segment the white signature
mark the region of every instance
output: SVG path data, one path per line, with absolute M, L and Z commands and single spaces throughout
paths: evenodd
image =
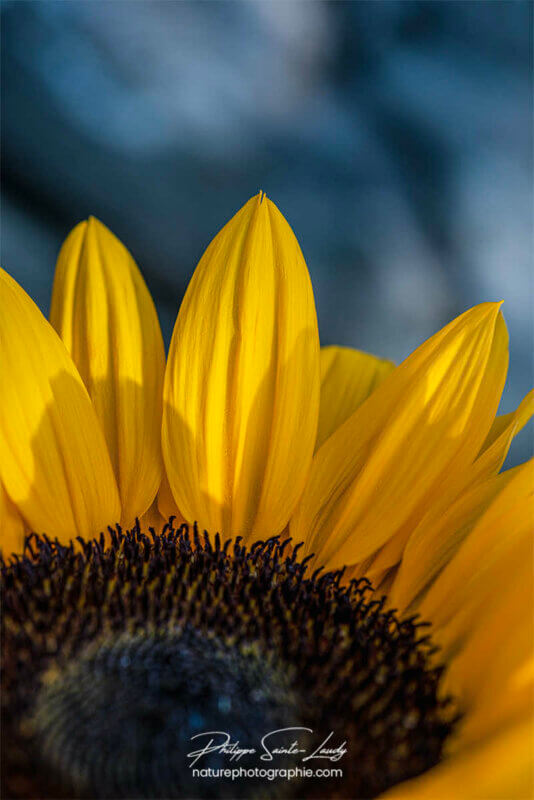
M 346 740 L 334 748 L 330 742 L 334 735 L 334 731 L 330 732 L 310 754 L 295 737 L 288 744 L 287 739 L 287 733 L 305 732 L 313 735 L 313 730 L 306 727 L 287 727 L 270 731 L 263 736 L 260 743 L 260 760 L 272 762 L 275 756 L 284 755 L 291 755 L 298 756 L 300 761 L 305 762 L 312 760 L 321 759 L 336 763 L 347 753 Z M 212 737 L 200 748 L 192 751 L 186 755 L 191 760 L 190 767 L 194 766 L 201 758 L 215 752 L 228 756 L 231 762 L 239 762 L 243 756 L 255 754 L 258 748 L 241 746 L 239 741 L 232 741 L 231 733 L 220 731 L 207 731 L 192 736 L 190 741 L 205 737 Z

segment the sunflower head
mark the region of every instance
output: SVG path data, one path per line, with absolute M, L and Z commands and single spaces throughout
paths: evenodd
M 265 788 L 251 775 L 243 782 L 195 782 L 187 755 L 198 730 L 216 727 L 255 747 L 268 729 L 292 728 L 326 737 L 330 732 L 346 744 L 342 779 L 278 783 L 268 789 L 282 796 L 373 796 L 450 798 L 461 786 L 467 796 L 523 797 L 532 794 L 532 714 L 534 632 L 532 621 L 532 494 L 534 462 L 501 472 L 512 439 L 534 413 L 533 392 L 510 414 L 496 416 L 508 367 L 508 336 L 499 303 L 483 303 L 462 313 L 395 367 L 391 362 L 350 348 L 320 346 L 312 284 L 296 237 L 277 207 L 261 193 L 246 204 L 215 237 L 198 264 L 179 311 L 166 360 L 155 306 L 133 257 L 103 224 L 92 218 L 73 229 L 58 256 L 49 323 L 18 284 L 0 269 L 0 361 L 5 380 L 0 395 L 0 544 L 7 559 L 2 568 L 3 771 L 9 797 L 75 797 L 261 796 Z
M 326 787 L 329 792 L 353 796 L 374 796 L 400 780 L 418 774 L 438 761 L 452 721 L 448 701 L 438 697 L 439 670 L 430 663 L 427 638 L 415 619 L 399 620 L 393 611 L 385 611 L 383 600 L 374 600 L 365 578 L 343 583 L 342 573 L 310 574 L 306 564 L 276 538 L 247 547 L 191 532 L 185 524 L 176 531 L 170 522 L 161 532 L 113 531 L 109 548 L 96 541 L 86 543 L 81 553 L 39 537 L 30 539 L 26 555 L 3 568 L 5 722 L 3 732 L 10 791 L 29 798 L 38 784 L 40 796 L 129 797 L 189 796 L 199 790 L 187 759 L 195 735 L 205 730 L 231 731 L 233 740 L 258 747 L 267 732 L 295 726 L 324 736 L 333 731 L 348 749 L 343 780 Z M 260 781 L 247 780 L 238 788 L 230 782 L 216 786 L 216 796 L 262 796 Z M 326 785 L 307 781 L 306 796 L 322 795 Z M 223 766 L 225 756 L 219 755 L 211 766 Z

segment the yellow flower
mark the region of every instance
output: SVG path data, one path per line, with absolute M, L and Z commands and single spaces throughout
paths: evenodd
M 534 461 L 500 474 L 512 438 L 534 413 L 534 393 L 530 393 L 514 413 L 496 417 L 508 365 L 508 335 L 498 303 L 485 303 L 463 313 L 421 346 L 399 366 L 349 348 L 320 347 L 314 299 L 306 264 L 294 234 L 276 206 L 261 193 L 249 201 L 216 236 L 199 262 L 179 311 L 166 364 L 158 320 L 150 295 L 130 254 L 102 224 L 92 219 L 77 226 L 67 239 L 58 258 L 49 324 L 14 279 L 0 272 L 0 355 L 4 379 L 0 402 L 0 542 L 5 553 L 21 552 L 25 533 L 42 531 L 63 544 L 78 536 L 87 541 L 117 523 L 130 528 L 136 520 L 156 526 L 171 514 L 226 537 L 241 536 L 247 546 L 280 534 L 301 543 L 311 569 L 345 570 L 344 579 L 371 580 L 374 594 L 407 619 L 416 614 L 431 625 L 431 639 L 440 649 L 432 658 L 444 667 L 440 696 L 451 695 L 461 718 L 446 741 L 441 763 L 388 791 L 391 798 L 532 797 L 534 651 L 532 558 Z

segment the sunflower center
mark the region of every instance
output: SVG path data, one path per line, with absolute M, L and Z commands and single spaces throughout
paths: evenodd
M 3 709 L 4 797 L 262 797 L 268 779 L 269 797 L 375 796 L 394 784 L 425 771 L 438 761 L 451 724 L 448 705 L 438 694 L 440 671 L 430 665 L 428 642 L 414 619 L 400 620 L 377 599 L 365 579 L 344 584 L 341 573 L 307 575 L 307 564 L 276 538 L 246 549 L 237 542 L 222 544 L 184 526 L 176 531 L 170 522 L 161 533 L 113 530 L 110 544 L 86 542 L 83 553 L 34 536 L 24 558 L 3 567 Z
M 284 672 L 263 663 L 253 651 L 226 647 L 188 626 L 184 631 L 141 632 L 106 638 L 87 650 L 40 691 L 33 724 L 44 768 L 49 764 L 64 784 L 88 796 L 159 797 L 194 796 L 199 787 L 188 765 L 188 752 L 195 749 L 189 737 L 197 731 L 230 731 L 239 742 L 258 740 L 262 724 L 274 729 L 292 724 L 298 707 Z M 210 759 L 216 767 L 223 767 L 226 756 L 217 750 Z M 258 782 L 246 781 L 247 792 L 253 791 Z

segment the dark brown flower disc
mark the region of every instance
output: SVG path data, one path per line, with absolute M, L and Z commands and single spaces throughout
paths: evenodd
M 398 782 L 423 772 L 438 762 L 452 723 L 447 702 L 438 698 L 440 671 L 429 663 L 429 643 L 415 619 L 400 620 L 375 597 L 367 580 L 343 582 L 341 572 L 308 575 L 307 563 L 277 538 L 245 548 L 237 540 L 223 544 L 184 526 L 176 530 L 170 521 L 161 532 L 114 529 L 106 547 L 103 539 L 67 548 L 40 536 L 30 536 L 24 556 L 2 566 L 2 710 L 3 798 L 35 798 L 374 797 Z M 292 780 L 248 775 L 242 779 L 194 777 L 189 753 L 195 749 L 195 736 L 206 731 L 229 732 L 232 741 L 257 752 L 237 758 L 221 752 L 208 753 L 196 767 L 264 769 L 305 767 L 311 770 L 336 768 L 342 772 L 327 778 L 301 775 Z M 260 761 L 262 737 L 271 731 L 293 727 L 311 730 L 278 734 L 277 743 L 289 745 L 296 737 L 309 753 L 331 732 L 330 746 L 345 744 L 346 753 L 337 760 L 311 760 L 302 765 L 300 756 L 281 754 Z

